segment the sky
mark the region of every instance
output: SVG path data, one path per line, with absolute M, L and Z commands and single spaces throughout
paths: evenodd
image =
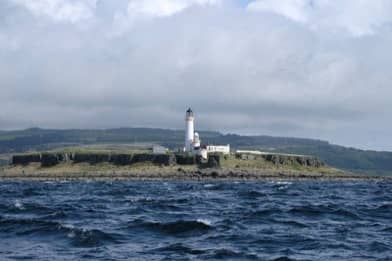
M 92 128 L 151 127 L 183 129 L 185 111 L 190 105 L 196 113 L 196 130 L 215 130 L 227 133 L 315 138 L 342 145 L 368 149 L 392 151 L 392 72 L 392 1 L 386 0 L 115 0 L 0 0 L 0 129 L 6 130 L 32 127 L 53 128 Z

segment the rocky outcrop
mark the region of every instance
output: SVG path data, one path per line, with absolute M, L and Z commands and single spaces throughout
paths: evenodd
M 41 166 L 44 167 L 49 167 L 54 166 L 60 163 L 64 158 L 61 154 L 55 154 L 45 153 L 41 155 Z
M 73 161 L 76 163 L 85 163 L 96 164 L 110 161 L 110 154 L 102 153 L 75 153 L 73 156 Z
M 106 162 L 111 163 L 117 165 L 131 165 L 137 163 L 141 163 L 150 162 L 157 165 L 163 165 L 167 166 L 171 165 L 176 164 L 176 158 L 174 154 L 150 154 L 146 153 L 142 154 L 122 154 L 100 153 L 41 153 L 43 154 L 36 153 L 38 154 L 18 155 L 14 155 L 12 158 L 12 165 L 27 165 L 33 162 L 40 162 L 42 167 L 49 167 L 54 166 L 62 162 L 86 163 L 93 164 L 97 164 Z
M 221 159 L 221 155 L 217 154 L 215 155 L 209 155 L 208 159 L 208 163 L 207 163 L 209 168 L 218 168 L 220 167 Z
M 258 154 L 242 153 L 238 153 L 237 152 L 236 157 L 245 160 L 264 160 L 268 162 L 271 162 L 276 165 L 293 165 L 297 164 L 302 166 L 319 168 L 320 167 L 324 166 L 324 163 L 318 159 L 310 156 L 283 154 L 277 154 L 273 153 L 269 154 Z
M 324 162 L 323 162 L 316 158 L 308 158 L 307 161 L 307 166 L 317 167 L 317 168 L 325 166 Z
M 175 155 L 171 154 L 157 154 L 153 160 L 153 163 L 156 164 L 168 166 L 171 165 L 175 165 L 176 163 L 176 159 Z
M 113 164 L 121 166 L 130 165 L 132 162 L 132 155 L 130 154 L 113 154 L 112 156 L 111 154 L 110 162 Z
M 147 154 L 134 154 L 132 158 L 131 163 L 135 163 L 150 162 L 154 164 L 167 166 L 172 165 L 176 163 L 176 159 L 174 155 L 172 154 L 149 154 L 145 153 Z
M 134 154 L 132 158 L 132 162 L 130 163 L 135 163 L 150 162 L 154 162 L 155 158 L 156 155 L 152 154 L 148 154 L 145 153 L 141 154 Z
M 180 165 L 192 165 L 197 164 L 197 157 L 195 155 L 181 154 L 177 154 L 175 155 L 176 161 L 176 163 Z
M 33 162 L 40 162 L 42 167 L 51 167 L 63 162 L 85 163 L 94 164 L 105 163 L 105 162 L 120 166 L 130 165 L 138 163 L 150 163 L 161 166 L 178 165 L 198 165 L 203 168 L 219 168 L 227 156 L 219 154 L 209 154 L 207 162 L 202 160 L 200 157 L 194 155 L 182 153 L 172 154 L 155 154 L 143 153 L 133 154 L 121 153 L 117 154 L 107 153 L 91 153 L 87 152 L 67 153 L 48 153 L 25 154 L 27 155 L 14 155 L 12 158 L 12 165 L 26 165 Z M 325 165 L 324 163 L 316 158 L 307 156 L 284 154 L 250 154 L 242 153 L 240 154 L 236 154 L 236 157 L 243 160 L 261 160 L 270 162 L 276 165 L 297 165 L 318 168 Z
M 220 154 L 210 154 L 207 161 L 203 160 L 199 161 L 198 164 L 201 169 L 210 168 L 220 168 L 221 166 L 221 161 L 222 161 L 224 156 Z
M 41 155 L 39 154 L 27 154 L 23 155 L 14 155 L 12 158 L 12 164 L 15 165 L 27 165 L 34 162 L 41 162 Z

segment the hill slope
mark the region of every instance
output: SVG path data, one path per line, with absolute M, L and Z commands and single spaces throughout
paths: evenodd
M 231 144 L 232 148 L 237 149 L 257 149 L 267 151 L 313 155 L 318 157 L 331 166 L 342 169 L 373 174 L 377 174 L 392 175 L 392 152 L 386 152 L 368 151 L 345 147 L 331 144 L 325 141 L 308 139 L 262 136 L 258 136 L 224 135 L 218 132 L 202 131 L 200 133 L 203 143 L 226 144 Z M 44 150 L 69 146 L 74 146 L 94 144 L 109 144 L 124 143 L 128 144 L 137 143 L 158 143 L 173 149 L 181 147 L 183 143 L 183 131 L 179 130 L 156 129 L 146 128 L 127 128 L 100 130 L 50 130 L 34 128 L 25 130 L 11 131 L 0 131 L 0 154 L 23 152 L 31 150 Z

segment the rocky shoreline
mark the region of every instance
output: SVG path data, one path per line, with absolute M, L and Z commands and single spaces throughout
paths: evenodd
M 190 172 L 178 170 L 180 171 L 165 173 L 156 172 L 134 173 L 82 173 L 66 173 L 54 174 L 50 173 L 12 174 L 8 174 L 0 173 L 0 181 L 91 181 L 118 181 L 122 180 L 127 181 L 373 181 L 392 182 L 392 177 L 374 176 L 354 175 L 350 174 L 336 175 L 310 174 L 298 174 L 276 173 L 255 173 L 236 171 L 238 172 L 215 170 Z

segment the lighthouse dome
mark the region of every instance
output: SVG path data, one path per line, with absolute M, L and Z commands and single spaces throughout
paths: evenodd
M 187 108 L 189 109 L 186 111 L 186 116 L 192 116 L 193 118 L 193 112 L 191 108 Z

